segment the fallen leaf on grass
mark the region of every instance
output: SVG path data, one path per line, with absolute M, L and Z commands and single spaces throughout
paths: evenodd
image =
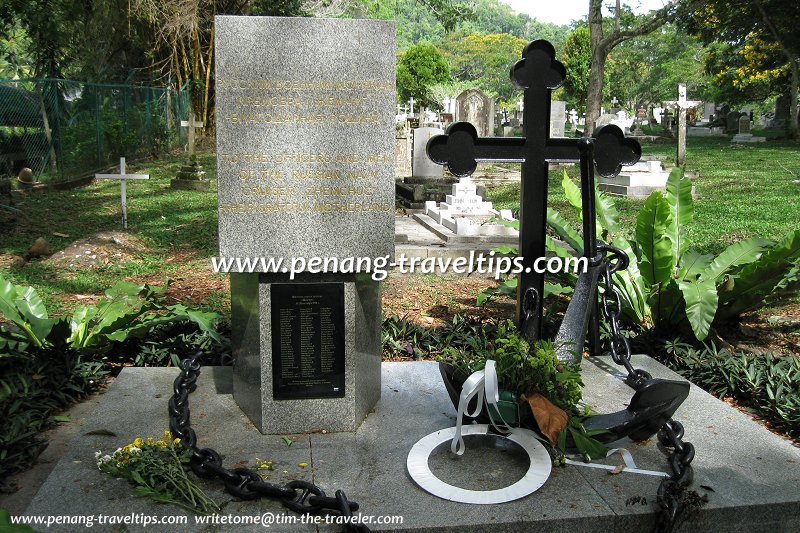
M 555 446 L 559 435 L 567 425 L 568 417 L 566 412 L 553 404 L 549 400 L 539 393 L 535 393 L 524 397 L 523 398 L 529 405 L 539 428 L 553 446 Z

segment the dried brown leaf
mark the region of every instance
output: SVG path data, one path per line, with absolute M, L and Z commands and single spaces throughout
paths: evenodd
M 523 397 L 530 407 L 533 415 L 543 435 L 547 437 L 551 445 L 555 446 L 559 435 L 567 425 L 568 417 L 566 412 L 553 404 L 545 397 L 537 392 Z

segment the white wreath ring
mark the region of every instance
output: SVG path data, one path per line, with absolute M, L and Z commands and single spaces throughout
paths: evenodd
M 436 496 L 450 501 L 474 504 L 493 504 L 509 502 L 527 496 L 541 487 L 549 477 L 552 465 L 549 453 L 530 430 L 515 428 L 512 433 L 504 437 L 520 445 L 528 454 L 530 461 L 530 467 L 523 477 L 515 483 L 502 489 L 482 491 L 465 489 L 447 484 L 435 476 L 428 465 L 430 454 L 441 444 L 453 440 L 456 435 L 456 427 L 451 427 L 430 434 L 420 440 L 412 447 L 407 459 L 407 469 L 413 480 L 423 489 Z M 474 424 L 461 427 L 462 435 L 487 435 L 489 426 L 485 424 Z

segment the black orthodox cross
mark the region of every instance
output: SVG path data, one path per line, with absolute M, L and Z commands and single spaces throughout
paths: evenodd
M 479 138 L 473 124 L 459 121 L 449 127 L 446 134 L 430 138 L 427 147 L 428 156 L 436 163 L 448 166 L 451 173 L 457 176 L 467 176 L 473 173 L 479 161 L 522 163 L 521 184 L 520 239 L 519 253 L 523 260 L 523 271 L 519 277 L 517 311 L 519 321 L 527 338 L 533 340 L 541 337 L 542 298 L 544 287 L 544 275 L 533 271 L 534 259 L 545 256 L 547 213 L 548 167 L 550 162 L 580 162 L 582 153 L 585 160 L 593 156 L 595 167 L 602 176 L 613 176 L 619 172 L 622 165 L 635 163 L 642 152 L 637 141 L 625 138 L 621 130 L 613 125 L 602 127 L 592 139 L 550 138 L 550 108 L 551 92 L 563 83 L 566 73 L 563 64 L 555 59 L 555 50 L 547 40 L 536 40 L 527 45 L 520 60 L 512 67 L 511 76 L 512 82 L 524 91 L 523 137 L 493 137 Z M 583 176 L 584 205 L 591 204 L 589 212 L 584 208 L 584 218 L 591 216 L 590 224 L 584 221 L 584 228 L 590 227 L 594 231 L 594 213 L 593 176 Z M 584 165 L 591 175 L 591 164 Z

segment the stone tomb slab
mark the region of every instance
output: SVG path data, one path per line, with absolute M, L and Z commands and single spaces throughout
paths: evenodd
M 443 501 L 418 488 L 405 471 L 406 454 L 417 440 L 431 432 L 455 425 L 455 411 L 448 399 L 435 362 L 383 363 L 382 399 L 355 433 L 293 435 L 290 448 L 277 436 L 261 435 L 238 408 L 230 395 L 231 370 L 205 367 L 198 382 L 198 390 L 190 396 L 192 423 L 199 435 L 199 445 L 218 449 L 228 467 L 241 463 L 253 467 L 256 457 L 277 462 L 269 481 L 282 482 L 290 478 L 313 480 L 329 492 L 341 487 L 369 515 L 403 515 L 403 525 L 372 525 L 374 531 L 650 531 L 654 523 L 654 504 L 659 478 L 622 472 L 612 477 L 605 471 L 576 466 L 558 467 L 540 490 L 520 500 L 501 505 L 479 506 Z M 800 526 L 800 497 L 796 489 L 800 479 L 800 450 L 769 432 L 748 417 L 693 386 L 687 400 L 674 416 L 685 425 L 686 439 L 696 446 L 694 490 L 708 494 L 709 503 L 683 523 L 678 531 L 796 531 Z M 166 404 L 176 372 L 173 368 L 125 368 L 111 389 L 26 511 L 27 515 L 91 514 L 122 515 L 137 513 L 160 516 L 186 515 L 185 511 L 134 497 L 126 482 L 111 479 L 96 470 L 93 453 L 96 449 L 112 450 L 138 436 L 159 435 L 167 425 Z M 520 465 L 513 449 L 488 441 L 469 443 L 464 458 L 454 460 L 435 451 L 430 463 L 433 470 L 446 481 L 468 485 L 477 479 L 489 486 L 514 480 L 507 465 Z M 623 408 L 632 395 L 618 368 L 605 357 L 583 361 L 586 400 L 602 413 Z M 223 512 L 239 516 L 255 516 L 265 512 L 284 513 L 279 503 L 268 500 L 237 502 L 222 494 L 217 483 L 201 481 L 202 487 L 220 502 L 229 501 Z M 667 462 L 655 439 L 639 444 L 624 440 L 617 444 L 630 449 L 639 468 L 666 472 Z M 645 356 L 634 356 L 633 364 L 663 378 L 677 378 L 674 373 Z M 178 531 L 211 531 L 217 529 L 196 525 L 192 517 L 187 526 L 171 528 Z M 100 428 L 114 432 L 117 436 L 85 435 Z M 261 526 L 237 526 L 236 531 L 264 531 Z M 128 531 L 157 531 L 155 527 L 128 526 Z M 315 531 L 312 526 L 292 525 L 290 531 Z M 46 531 L 75 531 L 72 525 Z M 646 504 L 629 502 L 638 497 L 646 498 Z M 318 531 L 336 531 L 340 528 L 323 526 Z M 94 531 L 113 531 L 96 525 Z

